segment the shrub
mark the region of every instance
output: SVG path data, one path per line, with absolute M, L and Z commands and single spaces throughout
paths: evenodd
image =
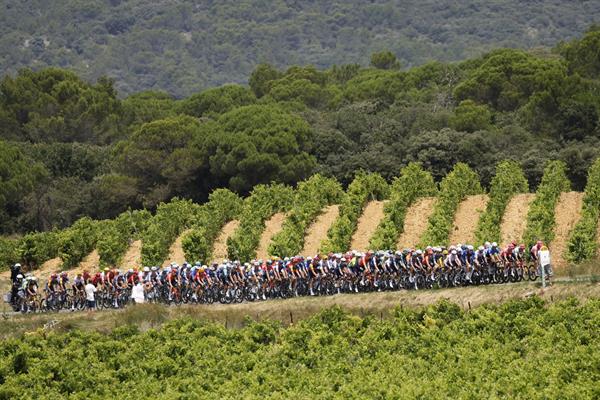
M 600 217 L 600 159 L 597 159 L 588 171 L 588 177 L 583 200 L 582 211 L 581 217 L 574 229 L 569 240 L 567 251 L 567 259 L 577 263 L 592 259 L 597 253 L 598 244 L 597 241 L 597 235 L 598 221 Z
M 270 185 L 259 185 L 254 188 L 249 197 L 244 200 L 244 204 L 240 216 L 240 223 L 239 227 L 233 235 L 227 239 L 228 255 L 230 259 L 249 260 L 256 256 L 256 250 L 259 244 L 261 235 L 265 228 L 265 221 L 277 212 L 281 212 L 289 210 L 293 203 L 294 193 L 291 187 L 281 184 L 274 184 Z
M 129 245 L 131 240 L 140 238 L 142 234 L 147 228 L 152 217 L 150 213 L 146 210 L 134 211 L 128 210 L 107 224 L 98 240 L 97 249 L 99 253 L 101 266 L 118 264 L 121 260 Z
M 97 241 L 99 231 L 106 222 L 95 221 L 87 217 L 83 217 L 75 222 L 72 226 L 64 230 L 59 234 L 58 245 L 58 255 L 63 262 L 62 268 L 67 269 L 75 267 L 78 263 L 94 249 Z
M 0 240 L 0 271 L 2 271 L 10 268 L 11 265 L 15 263 L 18 258 L 18 249 L 19 241 L 15 239 L 3 238 L 3 236 Z
M 329 230 L 327 238 L 321 245 L 321 252 L 342 252 L 348 250 L 351 242 L 352 236 L 356 229 L 358 220 L 361 215 L 364 208 L 370 200 L 382 200 L 389 196 L 389 186 L 385 180 L 378 174 L 370 174 L 360 171 L 349 186 L 340 206 L 340 212 L 338 217 Z
M 545 167 L 543 176 L 535 197 L 531 204 L 528 212 L 526 230 L 524 234 L 523 241 L 530 247 L 535 241 L 540 240 L 550 244 L 554 237 L 555 213 L 555 207 L 561 193 L 570 190 L 570 183 L 566 175 L 566 164 L 561 161 L 550 161 Z
M 408 209 L 415 201 L 421 197 L 436 195 L 437 189 L 435 183 L 430 173 L 423 170 L 419 164 L 415 163 L 411 163 L 401 170 L 401 177 L 395 178 L 391 186 L 390 199 L 384 209 L 385 215 L 370 241 L 370 248 L 375 249 L 395 249 L 399 235 L 403 232 L 405 216 Z
M 19 242 L 17 250 L 20 261 L 31 269 L 35 269 L 46 261 L 58 256 L 59 248 L 59 241 L 60 233 L 57 231 L 50 231 L 46 232 L 35 232 L 26 234 Z
M 225 223 L 239 215 L 242 205 L 242 201 L 240 197 L 228 189 L 218 189 L 210 194 L 209 201 L 200 208 L 192 225 L 192 229 L 189 233 L 185 235 L 182 241 L 182 246 L 187 259 L 192 260 L 201 260 L 210 261 L 213 248 L 213 244 L 219 232 Z
M 318 173 L 307 180 L 299 184 L 294 197 L 294 204 L 279 233 L 274 236 L 269 247 L 269 253 L 276 256 L 287 256 L 297 254 L 300 252 L 303 246 L 306 231 L 309 226 L 322 211 L 325 206 L 337 203 L 340 199 L 343 192 L 340 184 L 334 179 L 322 177 Z
M 482 243 L 486 241 L 491 241 L 500 242 L 501 238 L 500 225 L 507 206 L 511 198 L 518 193 L 528 192 L 528 183 L 525 177 L 522 169 L 518 163 L 514 161 L 507 160 L 499 163 L 496 167 L 496 173 L 491 182 L 489 197 L 486 209 L 479 219 L 475 235 L 477 242 Z
M 191 226 L 200 210 L 200 206 L 193 203 L 189 200 L 174 198 L 168 203 L 163 203 L 159 204 L 156 213 L 150 220 L 147 228 L 142 236 L 142 264 L 147 266 L 150 265 L 160 265 L 168 256 L 169 249 L 171 245 L 180 234 L 184 230 Z
M 461 163 L 456 163 L 452 171 L 441 181 L 440 188 L 439 197 L 434 207 L 433 213 L 428 220 L 428 226 L 420 241 L 420 246 L 446 244 L 453 225 L 455 214 L 459 204 L 466 196 L 483 193 L 477 173 L 472 170 L 467 164 Z

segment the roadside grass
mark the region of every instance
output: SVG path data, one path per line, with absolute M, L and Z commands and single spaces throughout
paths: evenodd
M 221 323 L 228 328 L 240 328 L 246 325 L 249 320 L 275 320 L 286 326 L 304 319 L 326 308 L 338 306 L 356 315 L 363 316 L 369 315 L 376 318 L 387 318 L 398 307 L 420 308 L 444 300 L 455 303 L 466 310 L 488 303 L 499 303 L 514 299 L 524 298 L 537 295 L 549 302 L 553 302 L 573 296 L 583 301 L 589 298 L 600 298 L 600 283 L 589 281 L 556 281 L 543 292 L 538 282 L 524 282 L 512 284 L 432 290 L 350 294 L 345 294 L 326 297 L 307 297 L 254 303 L 168 306 L 157 304 L 132 305 L 122 310 L 109 310 L 89 312 L 67 312 L 29 315 L 1 314 L 0 319 L 0 338 L 12 337 L 32 333 L 65 332 L 71 330 L 91 330 L 108 333 L 118 326 L 135 325 L 142 331 L 158 327 L 166 321 L 184 317 Z

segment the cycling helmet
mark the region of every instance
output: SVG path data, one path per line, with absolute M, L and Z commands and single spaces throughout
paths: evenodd
M 15 277 L 18 279 L 23 279 L 23 275 L 21 274 L 19 274 Z
M 151 271 L 153 271 L 153 272 L 157 271 L 157 267 L 153 266 L 152 268 L 151 266 Z
M 471 251 L 474 250 L 474 246 L 470 245 L 469 246 L 468 244 L 467 249 Z
M 493 242 L 492 245 L 492 247 L 497 247 L 498 246 L 497 242 Z
M 417 249 L 416 252 L 417 255 L 422 255 L 422 253 L 423 253 L 421 249 Z
M 288 262 L 290 260 L 289 257 L 285 257 L 284 260 L 286 262 Z
M 444 255 L 448 255 L 448 250 L 444 249 L 443 252 Z
M 144 267 L 143 270 L 143 272 L 150 272 L 150 268 L 148 267 Z
M 37 280 L 37 277 L 33 276 L 29 278 L 34 282 L 38 281 Z
M 478 249 L 479 251 L 483 251 L 484 250 L 484 246 L 479 246 Z
M 108 272 L 111 270 L 107 267 L 105 267 L 104 270 L 104 272 Z
M 491 245 L 489 241 L 487 241 L 483 244 L 487 247 L 489 247 Z
M 64 277 L 68 276 L 68 273 L 65 271 L 64 270 L 61 274 L 62 277 Z
M 305 259 L 308 261 L 312 261 L 312 257 L 309 256 Z
M 20 268 L 21 266 L 21 264 L 19 263 L 17 263 L 15 264 L 14 265 L 15 268 Z
M 452 250 L 451 253 L 452 255 L 456 255 L 457 253 L 457 251 L 456 250 Z
M 130 272 L 130 274 L 134 272 L 134 270 L 133 269 L 129 269 L 128 272 L 129 274 Z

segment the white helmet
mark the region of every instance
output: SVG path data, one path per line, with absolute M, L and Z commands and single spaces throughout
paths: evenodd
M 128 271 L 129 274 L 130 272 L 130 274 L 134 272 L 134 270 L 130 268 Z
M 478 249 L 479 251 L 483 251 L 484 250 L 484 246 L 479 246 Z
M 469 250 L 474 250 L 474 247 L 472 245 L 468 245 L 467 248 Z
M 492 245 L 492 247 L 497 247 L 498 246 L 497 242 L 493 242 Z
M 20 263 L 17 263 L 13 266 L 15 267 L 19 267 L 20 269 L 21 265 Z
M 452 250 L 451 253 L 451 254 L 456 255 L 457 253 L 457 251 L 456 250 Z
M 416 252 L 417 255 L 421 255 L 423 253 L 421 249 L 417 249 Z
M 21 274 L 19 274 L 15 277 L 18 279 L 23 279 L 23 275 Z
M 143 270 L 143 272 L 150 272 L 150 268 L 148 267 L 144 267 Z
M 155 272 L 156 270 L 157 272 L 157 268 L 158 267 L 155 266 L 151 267 L 151 271 Z
M 491 245 L 489 241 L 487 241 L 483 244 L 487 247 L 489 247 Z

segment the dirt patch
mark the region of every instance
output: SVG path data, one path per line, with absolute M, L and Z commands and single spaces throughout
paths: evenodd
M 261 259 L 265 259 L 269 256 L 268 251 L 268 247 L 271 241 L 272 237 L 276 234 L 281 231 L 284 222 L 286 217 L 285 213 L 275 213 L 270 219 L 265 222 L 265 228 L 261 236 L 257 252 L 256 258 Z
M 77 267 L 70 271 L 70 275 L 76 275 L 76 274 L 84 271 L 93 272 L 99 270 L 100 262 L 100 257 L 98 252 L 95 248 L 91 253 L 86 256 L 79 264 Z
M 39 278 L 41 277 L 46 278 L 53 272 L 58 272 L 61 270 L 62 260 L 58 257 L 48 260 L 41 265 L 39 269 L 33 271 L 33 274 Z
M 416 245 L 427 228 L 429 216 L 432 214 L 436 198 L 434 197 L 425 197 L 416 201 L 407 211 L 404 223 L 404 229 L 397 242 L 397 248 L 399 249 L 417 246 Z
M 449 243 L 454 244 L 463 243 L 473 243 L 475 232 L 480 215 L 484 212 L 489 199 L 488 195 L 473 195 L 465 198 L 459 205 L 455 215 L 453 228 L 451 232 L 450 231 Z
M 504 245 L 514 240 L 515 241 L 520 242 L 526 229 L 527 215 L 530 203 L 532 202 L 536 194 L 528 193 L 514 195 L 506 207 L 500 227 L 501 235 L 501 244 Z
M 381 220 L 384 218 L 384 201 L 370 201 L 364 208 L 362 214 L 358 220 L 357 224 L 357 228 L 352 238 L 351 245 L 351 249 L 360 250 L 369 250 L 369 242 Z
M 579 192 L 566 192 L 561 194 L 555 208 L 555 220 L 554 239 L 550 245 L 550 249 L 552 254 L 552 264 L 561 269 L 566 266 L 566 261 L 564 255 L 571 232 L 577 222 L 581 216 L 583 193 Z
M 326 239 L 328 230 L 333 224 L 339 215 L 339 205 L 332 205 L 323 209 L 322 212 L 310 226 L 305 237 L 304 247 L 300 255 L 307 256 L 312 256 L 318 253 L 322 241 Z
M 231 236 L 238 227 L 240 222 L 237 220 L 232 220 L 225 224 L 222 229 L 214 244 L 213 249 L 213 262 L 220 262 L 228 256 L 227 247 L 227 238 Z
M 141 254 L 142 244 L 141 240 L 134 240 L 130 245 L 123 257 L 120 263 L 123 269 L 138 268 L 142 265 L 141 260 Z
M 182 240 L 191 230 L 187 229 L 179 235 L 175 241 L 171 246 L 169 250 L 169 255 L 167 259 L 163 263 L 163 267 L 168 265 L 172 262 L 176 263 L 181 264 L 186 261 L 184 252 L 182 246 Z

